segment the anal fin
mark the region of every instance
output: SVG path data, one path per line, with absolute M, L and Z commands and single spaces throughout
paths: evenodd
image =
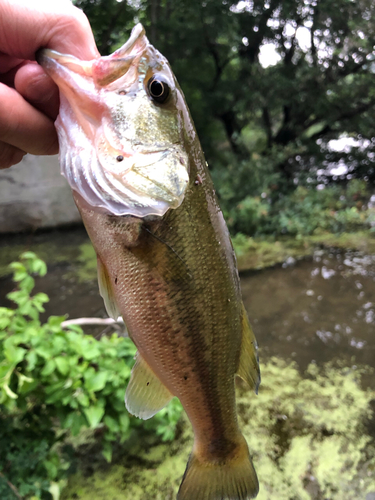
M 107 270 L 105 266 L 99 256 L 97 258 L 97 265 L 98 279 L 99 291 L 104 301 L 105 307 L 109 317 L 114 318 L 112 319 L 117 320 L 120 315 L 120 312 L 115 300 L 115 298 L 113 290 Z
M 141 355 L 137 351 L 135 364 L 133 367 L 130 380 L 126 390 L 125 399 L 126 408 L 131 414 L 145 420 L 149 419 L 169 403 L 173 396 L 170 392 L 153 372 Z
M 242 338 L 240 360 L 237 375 L 249 384 L 249 385 L 257 394 L 261 378 L 257 351 L 259 351 L 255 337 L 248 319 L 247 313 L 242 303 Z

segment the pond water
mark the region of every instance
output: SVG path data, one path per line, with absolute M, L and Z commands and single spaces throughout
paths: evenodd
M 295 359 L 303 369 L 312 359 L 319 363 L 337 358 L 345 358 L 348 362 L 375 366 L 375 255 L 364 255 L 358 252 L 348 252 L 344 253 L 316 251 L 312 259 L 296 262 L 287 262 L 282 266 L 242 276 L 241 281 L 245 306 L 251 319 L 263 356 L 277 355 L 286 358 Z
M 290 258 L 284 265 L 241 275 L 241 283 L 244 301 L 260 347 L 260 354 L 263 359 L 273 355 L 295 360 L 303 370 L 312 359 L 319 363 L 335 359 L 344 359 L 351 364 L 367 364 L 375 367 L 375 255 L 364 255 L 358 252 L 348 252 L 344 253 L 316 251 L 313 258 L 296 262 Z M 15 254 L 27 249 L 35 251 L 48 262 L 48 273 L 46 277 L 37 280 L 36 290 L 46 292 L 50 297 L 50 301 L 46 306 L 45 316 L 68 314 L 70 318 L 89 316 L 106 317 L 102 300 L 99 296 L 95 273 L 91 270 L 91 279 L 83 279 L 80 270 L 83 265 L 80 248 L 82 244 L 89 243 L 83 227 L 29 235 L 3 236 L 0 245 L 0 267 L 15 259 Z M 4 296 L 14 287 L 8 275 L 0 278 L 0 305 L 8 304 Z M 104 329 L 99 327 L 86 329 L 88 333 L 99 335 Z

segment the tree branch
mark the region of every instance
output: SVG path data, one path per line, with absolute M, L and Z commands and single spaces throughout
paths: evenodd
M 263 107 L 262 113 L 263 121 L 265 125 L 267 136 L 267 147 L 270 148 L 272 144 L 272 127 L 269 112 L 267 107 Z
M 71 325 L 105 325 L 103 326 L 120 324 L 124 325 L 124 320 L 120 317 L 116 320 L 109 318 L 82 317 L 84 318 L 79 318 L 68 320 L 66 320 L 61 323 L 61 327 L 64 328 Z

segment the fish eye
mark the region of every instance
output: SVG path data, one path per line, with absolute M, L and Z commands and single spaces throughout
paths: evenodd
M 169 95 L 170 89 L 168 84 L 164 78 L 160 76 L 153 76 L 148 82 L 147 86 L 150 97 L 155 101 L 159 103 L 165 102 Z

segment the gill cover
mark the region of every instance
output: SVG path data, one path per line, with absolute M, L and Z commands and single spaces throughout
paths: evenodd
M 60 88 L 60 112 L 56 124 L 60 146 L 60 162 L 62 173 L 67 179 L 72 189 L 79 193 L 91 207 L 97 207 L 115 215 L 131 215 L 139 217 L 150 215 L 162 216 L 169 208 L 176 208 L 182 203 L 189 180 L 188 158 L 184 145 L 184 127 L 182 114 L 179 110 L 179 103 L 182 99 L 181 92 L 166 59 L 149 43 L 142 25 L 138 24 L 133 29 L 129 40 L 118 50 L 109 56 L 90 61 L 85 61 L 44 48 L 37 55 L 37 60 Z M 152 78 L 158 78 L 168 86 L 169 94 L 165 102 L 159 103 L 150 95 L 148 84 Z

